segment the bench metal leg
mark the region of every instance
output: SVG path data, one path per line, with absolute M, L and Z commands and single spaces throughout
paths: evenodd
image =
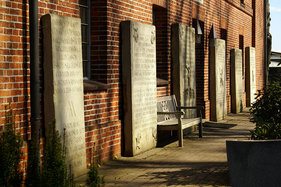
M 200 121 L 199 126 L 199 138 L 202 138 L 203 135 L 202 130 L 202 121 Z
M 182 123 L 181 118 L 179 118 L 178 123 L 179 127 L 178 128 L 178 138 L 179 140 L 178 139 L 179 143 L 179 147 L 183 147 L 183 136 Z
M 200 108 L 200 117 L 199 130 L 199 138 L 202 138 L 203 134 L 202 129 L 203 128 L 202 123 L 202 111 Z M 204 107 L 201 108 L 204 110 Z
M 202 133 L 203 135 L 202 130 L 202 118 L 200 118 L 199 129 L 199 138 L 202 138 Z

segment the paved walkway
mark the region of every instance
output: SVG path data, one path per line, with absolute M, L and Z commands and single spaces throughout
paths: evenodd
M 248 139 L 250 136 L 249 130 L 254 129 L 254 124 L 249 121 L 249 112 L 248 111 L 238 114 L 229 114 L 225 120 L 218 123 L 207 123 L 204 129 L 204 134 L 202 139 L 199 139 L 197 133 L 190 135 L 184 136 L 184 148 L 178 148 L 178 142 L 176 141 L 160 148 L 156 148 L 134 157 L 122 157 L 103 165 L 100 169 L 100 174 L 105 176 L 105 186 L 179 186 L 229 186 L 228 172 L 225 141 L 231 139 Z

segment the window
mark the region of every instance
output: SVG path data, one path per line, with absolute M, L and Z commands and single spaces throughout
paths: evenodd
M 205 44 L 204 37 L 204 22 L 197 19 L 192 19 L 192 27 L 195 28 L 196 38 L 197 42 L 195 44 L 195 49 L 196 69 L 196 88 L 197 100 L 198 104 L 204 106 L 203 99 L 200 98 L 204 98 L 204 75 L 205 77 L 204 68 L 205 51 L 204 48 Z M 204 115 L 205 115 L 204 111 L 203 114 Z M 201 34 L 200 32 L 201 29 Z
M 220 38 L 224 40 L 225 40 L 225 60 L 227 64 L 227 56 L 228 58 L 227 53 L 228 55 L 227 50 L 227 30 L 226 29 L 222 29 L 221 27 L 220 32 Z
M 245 74 L 244 67 L 245 67 L 244 64 L 244 36 L 243 35 L 239 35 L 239 49 L 243 50 L 242 51 L 242 78 L 244 79 Z
M 166 81 L 169 79 L 169 75 L 168 71 L 169 67 L 168 52 L 168 24 L 167 17 L 168 19 L 167 9 L 160 6 L 154 5 L 153 4 L 152 19 L 152 23 L 155 27 L 156 29 L 156 51 L 157 73 L 157 77 Z
M 244 0 L 240 0 L 240 4 L 244 9 L 245 7 L 245 5 Z
M 82 44 L 82 50 L 83 68 L 83 75 L 84 79 L 90 79 L 90 0 L 79 0 L 79 9 L 81 21 L 81 26 Z

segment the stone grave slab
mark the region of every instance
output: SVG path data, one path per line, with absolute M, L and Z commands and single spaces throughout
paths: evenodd
M 156 98 L 157 94 L 156 81 L 156 55 L 155 26 L 140 23 L 133 21 L 124 21 L 121 23 L 122 37 L 122 76 L 124 100 L 124 122 L 125 150 L 125 154 L 129 156 L 133 156 L 139 153 L 152 148 L 156 146 L 157 128 L 157 102 Z
M 47 14 L 42 17 L 43 31 L 44 57 L 44 108 L 45 128 L 47 133 L 53 120 L 55 120 L 55 126 L 62 138 L 65 142 L 67 162 L 71 165 L 71 169 L 75 178 L 86 173 L 87 172 L 86 163 L 85 131 L 84 114 L 84 104 L 82 62 L 81 31 L 81 23 L 79 18 L 66 17 L 53 14 Z
M 232 113 L 238 113 L 243 111 L 243 94 L 242 75 L 242 50 L 238 49 L 232 49 L 231 52 L 231 109 Z
M 246 79 L 246 106 L 251 106 L 252 103 L 255 102 L 256 84 L 256 73 L 255 52 L 255 48 L 251 47 L 246 47 L 245 51 L 246 59 L 245 67 Z
M 179 23 L 174 23 L 176 24 L 172 24 L 172 47 L 171 45 L 172 53 L 172 63 L 173 69 L 172 73 L 173 89 L 173 93 L 175 94 L 178 104 L 181 106 L 193 107 L 196 106 L 196 76 L 195 53 L 195 29 Z M 196 110 L 185 110 L 185 118 L 192 118 L 197 117 Z
M 214 121 L 218 121 L 224 119 L 227 113 L 226 92 L 226 69 L 225 48 L 225 41 L 221 39 L 211 39 L 210 42 L 210 88 L 211 120 Z

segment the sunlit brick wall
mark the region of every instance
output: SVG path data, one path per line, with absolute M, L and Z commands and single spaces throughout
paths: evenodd
M 104 83 L 104 87 L 97 89 L 88 89 L 84 95 L 86 142 L 88 162 L 91 153 L 97 162 L 104 162 L 116 156 L 120 156 L 122 149 L 122 131 L 123 101 L 127 98 L 123 98 L 121 78 L 122 74 L 121 70 L 120 41 L 120 22 L 126 20 L 131 20 L 153 25 L 153 7 L 156 8 L 156 33 L 158 37 L 157 44 L 157 78 L 167 79 L 167 83 L 163 85 L 158 85 L 157 92 L 158 97 L 172 94 L 171 75 L 171 55 L 170 51 L 171 31 L 171 24 L 177 22 L 195 27 L 194 20 L 199 19 L 203 27 L 204 34 L 202 43 L 197 45 L 196 69 L 197 77 L 197 103 L 205 106 L 204 116 L 208 121 L 210 117 L 209 82 L 209 41 L 208 37 L 213 24 L 219 38 L 227 39 L 227 59 L 226 64 L 227 84 L 227 107 L 229 113 L 231 108 L 230 85 L 230 49 L 239 48 L 239 34 L 244 37 L 244 47 L 252 46 L 256 48 L 256 57 L 257 89 L 261 89 L 264 85 L 264 5 L 262 0 L 245 0 L 245 4 L 241 5 L 239 0 L 215 0 L 205 1 L 201 4 L 191 0 L 180 1 L 176 0 L 91 0 L 91 29 L 90 34 L 91 46 L 90 50 L 91 62 L 91 74 L 92 80 Z M 30 137 L 30 95 L 29 40 L 29 9 L 27 0 L 6 0 L 0 2 L 0 128 L 5 122 L 5 107 L 10 104 L 15 113 L 17 131 L 21 133 L 22 137 L 26 140 Z M 79 17 L 79 0 L 39 0 L 39 19 L 43 14 L 52 13 L 68 16 Z M 25 141 L 24 154 L 22 165 L 26 165 L 27 153 L 27 145 Z M 43 147 L 44 133 L 42 133 L 42 142 L 41 147 Z M 42 54 L 42 42 L 40 38 L 40 49 Z M 42 60 L 40 62 L 42 69 Z

